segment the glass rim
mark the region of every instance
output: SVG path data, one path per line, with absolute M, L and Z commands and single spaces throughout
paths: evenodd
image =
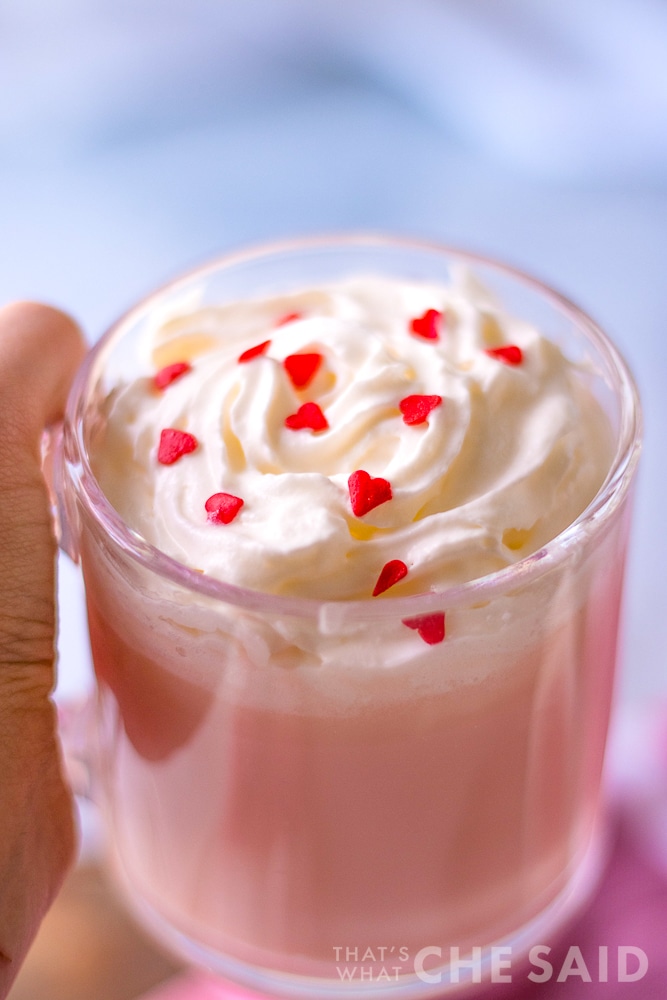
M 65 411 L 63 448 L 68 477 L 86 511 L 124 552 L 147 569 L 181 587 L 240 608 L 293 617 L 313 618 L 334 624 L 346 620 L 365 620 L 415 616 L 487 601 L 499 591 L 508 591 L 537 579 L 564 561 L 581 537 L 601 531 L 611 515 L 621 505 L 631 485 L 641 449 L 642 419 L 638 392 L 632 372 L 619 350 L 594 320 L 566 296 L 538 278 L 518 268 L 482 254 L 433 241 L 368 232 L 301 237 L 258 244 L 216 256 L 162 284 L 123 313 L 92 347 L 73 380 Z M 500 570 L 457 584 L 404 597 L 325 600 L 298 596 L 283 596 L 235 585 L 201 573 L 168 556 L 130 528 L 106 498 L 91 469 L 82 425 L 90 378 L 102 356 L 124 331 L 169 295 L 220 270 L 297 252 L 346 249 L 391 249 L 427 253 L 486 268 L 537 293 L 576 326 L 601 355 L 618 380 L 613 392 L 620 400 L 620 419 L 614 455 L 607 475 L 598 492 L 577 518 L 538 550 Z

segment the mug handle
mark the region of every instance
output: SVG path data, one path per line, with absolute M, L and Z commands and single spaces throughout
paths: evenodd
M 96 799 L 92 749 L 94 745 L 94 694 L 83 694 L 56 698 L 59 733 L 62 749 L 65 772 L 75 795 L 92 801 Z M 44 429 L 41 445 L 42 469 L 49 494 L 55 537 L 61 551 L 75 564 L 79 565 L 78 517 L 74 501 L 66 481 L 67 473 L 65 464 L 63 424 L 59 422 Z
M 49 493 L 55 538 L 61 550 L 65 552 L 75 564 L 79 563 L 80 553 L 78 540 L 79 534 L 79 519 L 75 504 L 66 483 L 65 448 L 63 423 L 59 422 L 46 428 L 43 433 L 41 446 L 42 470 Z

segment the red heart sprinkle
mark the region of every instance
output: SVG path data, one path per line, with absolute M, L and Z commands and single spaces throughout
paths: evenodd
M 164 367 L 157 372 L 154 377 L 154 384 L 157 389 L 162 390 L 179 378 L 191 370 L 191 365 L 187 362 L 178 362 Z
M 384 592 L 397 583 L 407 575 L 408 569 L 405 563 L 400 560 L 390 560 L 383 568 L 379 576 L 371 596 L 377 596 Z
M 244 363 L 264 354 L 272 342 L 267 340 L 242 352 L 238 359 L 238 363 Z
M 235 518 L 244 503 L 243 499 L 227 493 L 222 492 L 211 495 L 205 502 L 205 508 L 208 513 L 208 520 L 212 523 L 217 523 L 228 524 Z
M 410 331 L 415 335 L 428 340 L 435 340 L 439 339 L 439 330 L 441 321 L 443 317 L 440 311 L 433 309 L 429 309 L 421 316 L 413 319 L 410 324 Z
M 423 641 L 430 645 L 434 645 L 443 641 L 445 637 L 445 616 L 444 612 L 435 612 L 437 613 L 418 616 L 413 618 L 403 619 L 401 623 L 409 628 L 417 631 Z
M 357 470 L 351 474 L 348 480 L 348 486 L 352 510 L 356 517 L 361 517 L 379 505 L 392 499 L 392 490 L 390 482 L 380 477 L 374 478 L 364 470 Z
M 198 445 L 197 439 L 190 433 L 171 428 L 162 429 L 161 433 L 157 458 L 160 463 L 166 465 L 171 465 L 184 455 L 195 450 Z
M 399 408 L 403 416 L 404 422 L 408 425 L 417 425 L 426 422 L 428 416 L 432 410 L 442 404 L 442 397 L 439 395 L 420 395 L 416 394 L 407 396 L 399 402 Z
M 323 361 L 323 356 L 318 353 L 293 354 L 284 359 L 283 365 L 291 381 L 295 388 L 300 389 L 306 387 L 312 379 Z
M 285 325 L 298 320 L 302 318 L 302 312 L 295 311 L 284 315 L 276 321 L 275 326 L 278 327 Z
M 315 432 L 328 429 L 329 426 L 325 416 L 318 404 L 314 402 L 306 402 L 298 408 L 297 412 L 289 416 L 285 420 L 285 426 L 291 430 L 310 429 Z
M 520 365 L 523 359 L 523 354 L 521 348 L 516 345 L 506 345 L 501 347 L 485 349 L 485 353 L 490 356 L 498 359 L 510 365 Z

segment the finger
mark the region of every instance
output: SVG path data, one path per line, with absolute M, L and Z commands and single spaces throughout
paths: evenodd
M 59 887 L 73 855 L 74 841 L 71 796 L 61 776 L 53 706 L 48 695 L 53 687 L 55 555 L 48 498 L 40 467 L 40 440 L 43 427 L 61 416 L 69 384 L 86 348 L 75 322 L 54 309 L 22 302 L 0 310 L 0 590 L 0 887 L 0 998 L 5 996 L 42 918 Z
M 42 683 L 51 686 L 51 662 L 53 655 L 53 632 L 54 546 L 49 508 L 40 467 L 40 443 L 43 427 L 62 416 L 69 385 L 85 351 L 85 345 L 78 327 L 68 316 L 48 307 L 30 303 L 17 303 L 0 310 L 0 551 L 2 562 L 0 581 L 0 664 L 4 665 L 5 693 L 10 676 L 6 668 L 13 663 L 22 667 L 42 665 Z M 36 673 L 26 670 L 15 678 L 19 687 L 36 679 Z
M 0 308 L 0 348 L 3 364 L 0 376 L 3 402 L 7 393 L 7 405 L 3 407 L 5 416 L 11 404 L 19 400 L 22 414 L 27 422 L 22 429 L 38 434 L 42 426 L 56 420 L 62 413 L 72 378 L 86 351 L 85 341 L 77 324 L 66 314 L 48 306 L 29 302 L 17 302 Z

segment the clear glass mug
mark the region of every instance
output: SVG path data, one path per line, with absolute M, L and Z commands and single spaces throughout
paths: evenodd
M 178 279 L 129 311 L 92 350 L 71 391 L 55 473 L 62 546 L 83 565 L 96 683 L 91 757 L 119 884 L 139 918 L 158 939 L 181 956 L 236 983 L 280 997 L 431 997 L 488 977 L 497 947 L 516 960 L 534 943 L 543 942 L 586 900 L 602 862 L 600 784 L 613 681 L 631 492 L 639 453 L 640 411 L 633 379 L 614 346 L 584 313 L 551 289 L 509 267 L 442 247 L 371 235 L 291 242 L 224 257 Z M 208 304 L 284 292 L 364 273 L 443 282 L 463 263 L 515 314 L 534 323 L 572 358 L 589 363 L 589 383 L 609 417 L 617 443 L 612 465 L 600 492 L 576 521 L 545 547 L 501 572 L 441 591 L 395 599 L 324 602 L 248 591 L 205 577 L 155 550 L 125 524 L 102 494 L 89 466 L 89 449 L 100 429 L 102 401 L 117 374 L 146 374 L 135 345 L 151 319 Z M 441 644 L 405 643 L 404 619 L 445 611 L 448 637 Z M 383 665 L 383 650 L 406 648 L 390 670 Z

